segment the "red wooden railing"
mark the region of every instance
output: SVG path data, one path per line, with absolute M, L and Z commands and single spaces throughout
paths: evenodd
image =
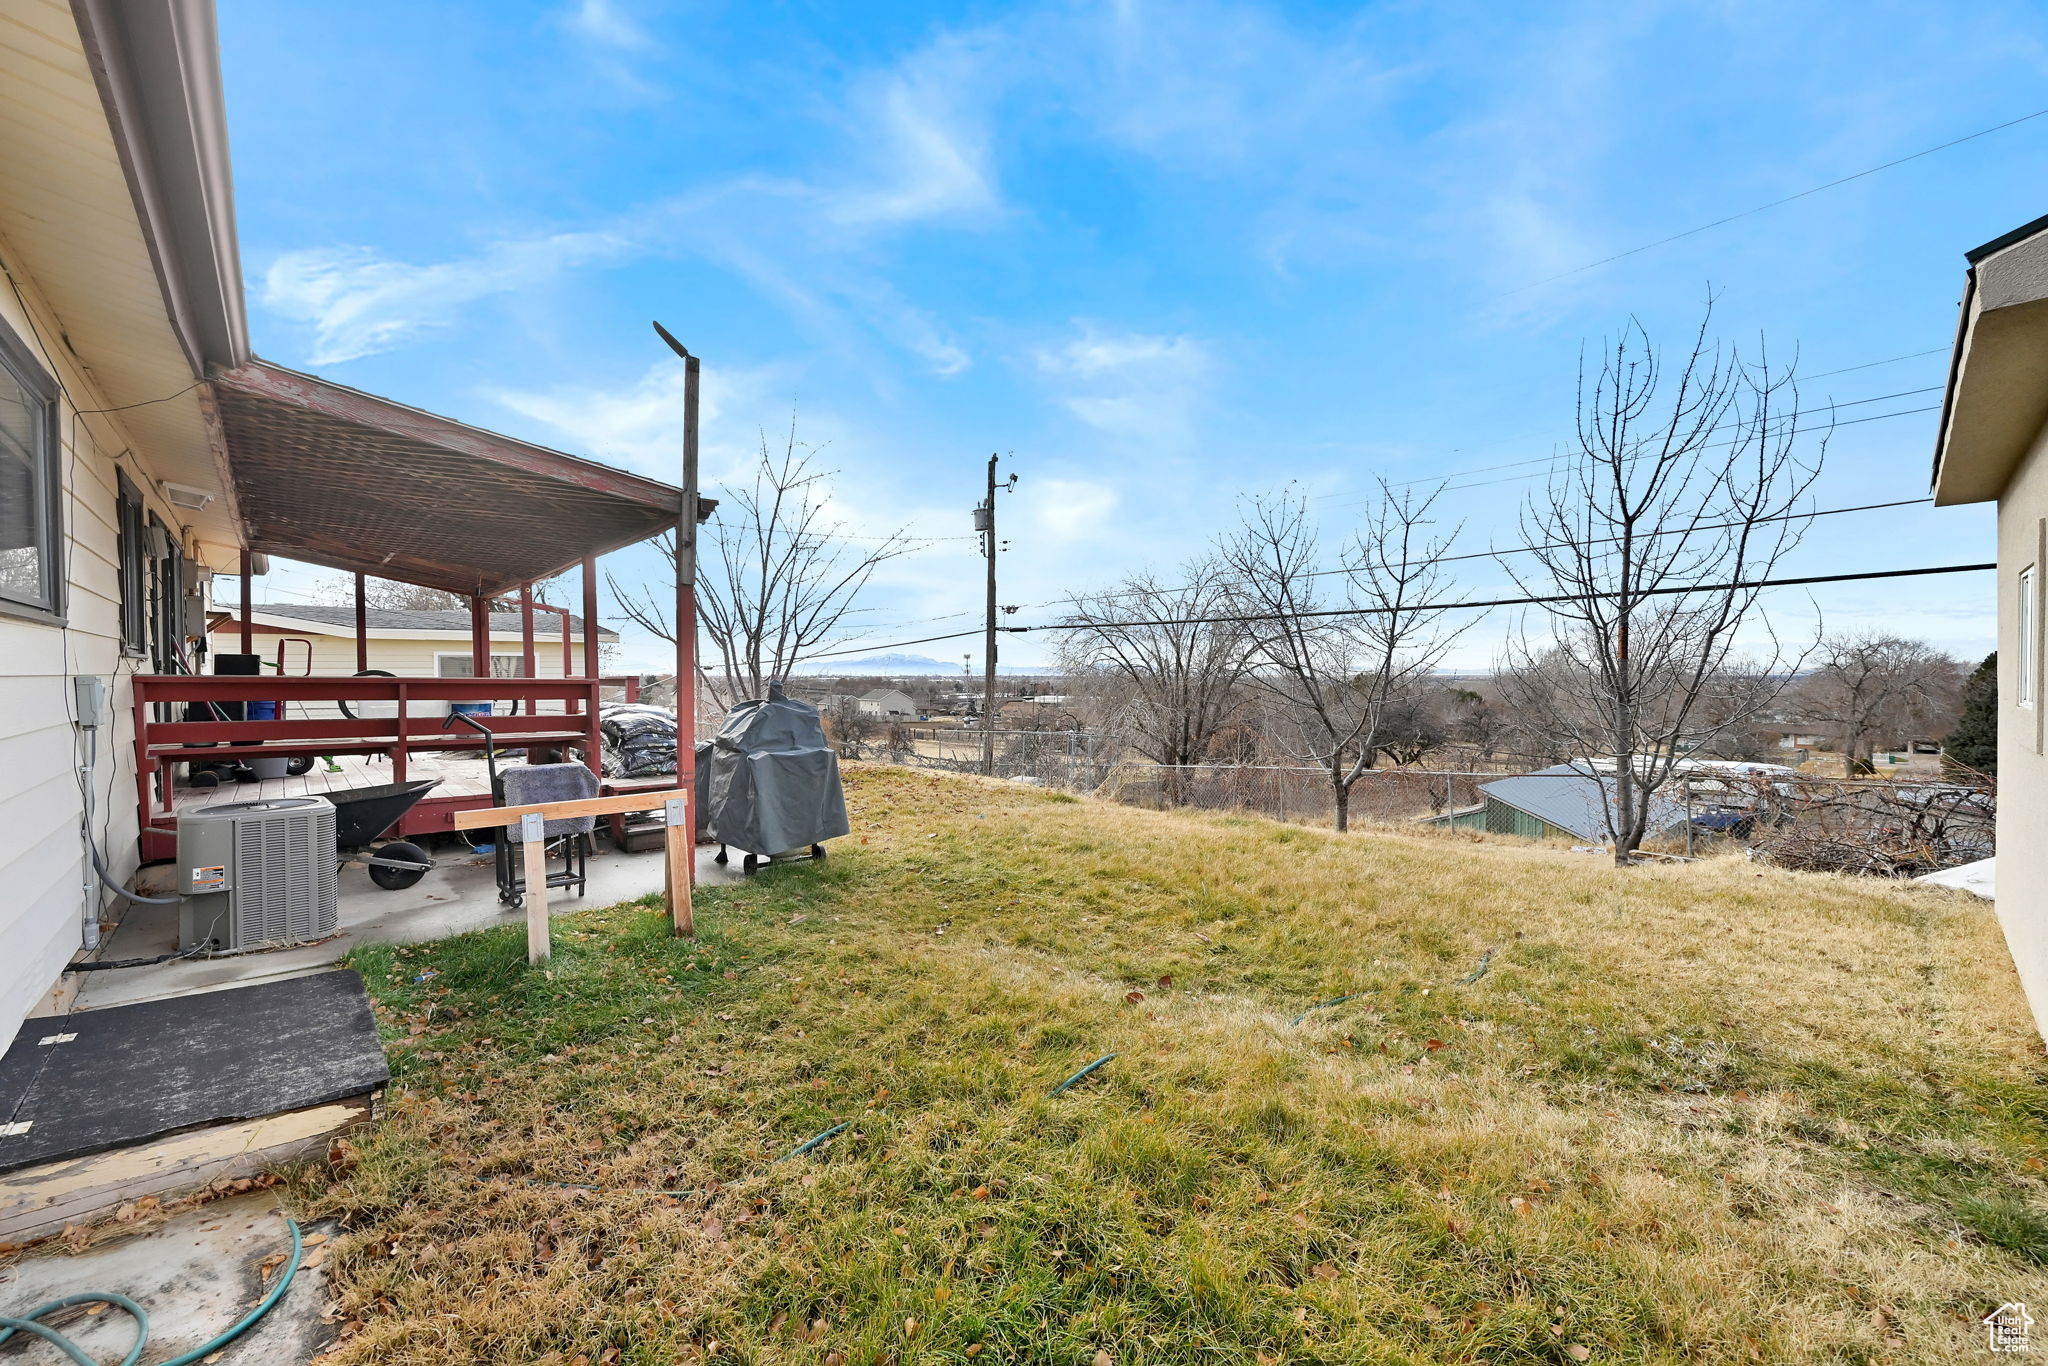
M 486 738 L 460 723 L 444 731 L 447 702 L 515 702 L 518 714 L 477 715 L 500 748 L 554 747 L 581 750 L 581 759 L 602 775 L 598 709 L 601 680 L 578 678 L 426 678 L 137 675 L 133 680 L 138 794 L 142 855 L 146 859 L 174 857 L 176 820 L 171 798 L 176 765 L 184 761 L 218 762 L 248 758 L 380 754 L 390 758 L 392 781 L 406 781 L 408 755 L 421 751 L 473 751 L 483 748 Z M 450 830 L 455 811 L 491 806 L 488 795 L 428 796 L 409 811 L 395 830 L 402 835 Z M 281 701 L 283 719 L 189 721 L 182 718 L 191 703 L 245 703 L 253 701 Z M 396 715 L 387 717 L 291 716 L 293 709 L 339 702 L 395 705 Z M 561 711 L 540 711 L 544 703 L 560 704 Z M 412 714 L 416 705 L 432 706 L 426 714 Z

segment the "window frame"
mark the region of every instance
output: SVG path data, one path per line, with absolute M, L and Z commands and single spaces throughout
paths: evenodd
M 124 657 L 139 658 L 148 653 L 150 616 L 149 591 L 150 568 L 146 527 L 146 509 L 142 493 L 125 471 L 117 467 L 117 570 L 120 598 L 121 646 Z
M 63 511 L 63 479 L 59 400 L 62 394 L 59 386 L 12 327 L 0 319 L 0 367 L 41 409 L 35 428 L 36 447 L 29 451 L 41 525 L 45 538 L 41 592 L 31 600 L 0 589 L 0 615 L 56 625 L 65 625 L 66 591 L 66 544 Z
M 2038 589 L 2038 562 L 2020 570 L 2017 578 L 2016 601 L 2016 645 L 2014 702 L 2017 707 L 2034 710 L 2040 649 L 2038 639 L 2040 629 L 2039 612 L 2036 596 Z
M 456 674 L 442 673 L 442 661 L 451 659 L 458 660 L 467 665 L 472 662 L 471 652 L 461 651 L 435 651 L 435 677 L 440 678 L 474 678 L 474 673 Z M 492 661 L 507 659 L 513 661 L 517 672 L 506 674 L 497 674 L 494 662 L 491 679 L 525 679 L 523 651 L 509 652 L 494 650 L 489 654 Z

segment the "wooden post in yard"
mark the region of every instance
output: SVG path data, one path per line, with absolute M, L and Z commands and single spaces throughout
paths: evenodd
M 520 818 L 522 829 L 522 866 L 525 889 L 524 899 L 527 928 L 529 965 L 544 963 L 551 957 L 551 938 L 545 829 L 547 817 L 541 812 L 529 812 Z
M 529 964 L 547 963 L 551 953 L 544 829 L 548 820 L 606 816 L 661 807 L 664 813 L 667 892 L 670 915 L 679 936 L 695 936 L 687 873 L 694 860 L 694 831 L 690 813 L 690 793 L 680 788 L 665 792 L 632 794 L 456 812 L 450 822 L 456 830 L 505 827 L 523 821 L 522 869 L 525 882 Z

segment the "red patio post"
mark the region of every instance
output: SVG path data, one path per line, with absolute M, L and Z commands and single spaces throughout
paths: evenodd
M 565 607 L 559 609 L 562 641 L 562 673 L 565 678 L 575 676 L 571 629 L 571 612 Z
M 365 672 L 369 669 L 367 638 L 366 575 L 358 571 L 354 576 L 354 615 L 357 673 Z
M 585 676 L 594 679 L 600 677 L 600 658 L 596 624 L 598 597 L 596 560 L 595 556 L 585 556 L 582 563 L 582 619 L 584 666 Z
M 253 653 L 252 590 L 252 552 L 246 546 L 240 550 L 239 566 L 240 572 L 240 622 L 239 631 L 240 653 L 246 656 Z
M 470 597 L 470 621 L 472 676 L 479 679 L 489 678 L 491 674 L 490 651 L 490 637 L 491 625 L 488 599 L 473 593 Z
M 524 676 L 530 679 L 537 676 L 537 659 L 534 620 L 534 607 L 532 584 L 521 584 L 519 595 L 521 622 L 522 657 Z

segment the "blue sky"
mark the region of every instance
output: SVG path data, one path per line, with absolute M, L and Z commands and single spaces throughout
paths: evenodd
M 2027 5 L 1283 5 L 1172 3 L 916 6 L 574 0 L 292 5 L 220 0 L 242 248 L 256 349 L 268 358 L 529 439 L 676 479 L 681 374 L 647 326 L 657 316 L 706 359 L 706 484 L 741 470 L 762 428 L 822 445 L 851 531 L 949 537 L 887 566 L 867 602 L 875 644 L 977 624 L 980 563 L 965 533 L 990 451 L 1021 479 L 1004 506 L 1003 602 L 1032 605 L 1185 559 L 1233 519 L 1238 497 L 1298 481 L 1337 534 L 1374 476 L 1420 480 L 1545 456 L 1568 434 L 1578 348 L 1631 316 L 1675 339 L 1714 288 L 1719 333 L 1803 359 L 1806 383 L 1805 405 L 1833 398 L 1845 419 L 1930 406 L 1943 376 L 1967 248 L 2048 211 L 2048 117 L 1586 272 L 1561 271 L 2048 106 L 2048 13 Z M 1774 594 L 1781 626 L 1894 629 L 1973 658 L 1991 647 L 1991 575 Z M 1908 509 L 1818 523 L 1790 570 L 1827 573 L 1991 558 L 1987 509 Z M 1817 494 L 1823 507 L 1925 493 L 1934 413 L 1841 425 Z M 1468 550 L 1511 538 L 1530 466 L 1471 475 L 1446 499 Z M 1487 665 L 1508 622 L 1503 614 L 1465 636 L 1456 664 Z M 1484 560 L 1464 565 L 1463 587 L 1489 596 L 1505 578 Z M 660 667 L 665 649 L 628 634 L 626 664 Z M 284 569 L 265 595 L 305 593 L 315 572 Z M 1041 659 L 1049 637 L 1015 637 L 1005 661 Z M 973 641 L 919 649 L 956 659 Z

